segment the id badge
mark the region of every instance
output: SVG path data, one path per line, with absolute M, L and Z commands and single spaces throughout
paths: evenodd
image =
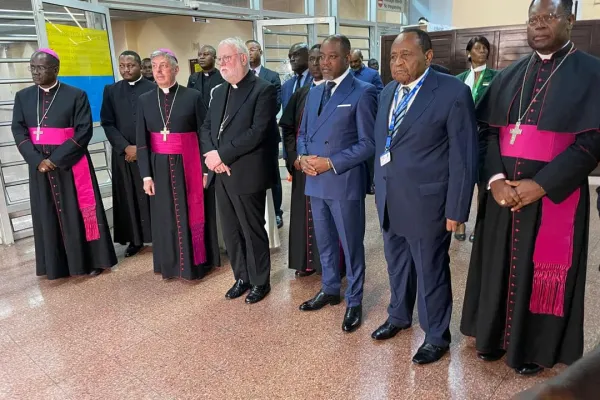
M 389 151 L 385 151 L 380 157 L 380 165 L 383 166 L 387 164 L 391 161 L 391 154 Z

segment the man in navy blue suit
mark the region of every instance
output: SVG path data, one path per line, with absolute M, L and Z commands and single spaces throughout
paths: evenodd
M 309 87 L 312 83 L 312 78 L 308 66 L 308 60 L 309 46 L 305 43 L 296 43 L 290 47 L 288 56 L 294 76 L 283 84 L 282 89 L 282 96 L 281 101 L 283 109 L 285 109 L 293 94 L 301 87 Z
M 376 87 L 378 95 L 383 89 L 384 87 L 381 78 L 379 74 L 376 70 L 366 67 L 363 62 L 363 57 L 362 53 L 360 49 L 354 49 L 351 53 L 350 66 L 352 70 L 353 75 L 358 79 L 364 82 L 373 84 Z
M 340 257 L 340 241 L 344 252 L 348 285 L 346 292 L 347 307 L 342 326 L 343 331 L 352 332 L 360 326 L 362 319 L 362 302 L 365 267 L 364 237 L 365 229 L 365 204 L 367 171 L 365 162 L 374 152 L 373 132 L 377 105 L 377 92 L 374 86 L 355 79 L 349 69 L 351 44 L 344 35 L 332 35 L 322 43 L 320 64 L 325 83 L 310 90 L 308 94 L 298 139 L 297 150 L 301 168 L 306 175 L 305 194 L 311 197 L 312 215 L 322 268 L 322 288 L 315 297 L 299 306 L 302 311 L 318 310 L 328 304 L 332 305 L 340 303 L 341 278 L 339 269 Z
M 245 42 L 249 52 L 249 57 L 250 69 L 255 75 L 269 82 L 274 85 L 277 91 L 277 104 L 275 114 L 277 114 L 281 107 L 281 81 L 278 73 L 262 66 L 261 62 L 263 52 L 260 44 L 254 40 L 249 40 Z M 276 151 L 276 157 L 275 162 L 277 166 L 276 170 L 277 178 L 276 182 L 272 189 L 277 226 L 280 229 L 283 225 L 283 212 L 281 208 L 282 204 L 282 189 L 278 163 L 278 151 Z M 276 136 L 280 137 L 279 131 L 277 127 Z
M 390 66 L 394 80 L 381 93 L 375 128 L 376 154 L 375 170 L 376 200 L 384 241 L 384 246 L 391 288 L 391 297 L 387 321 L 371 335 L 376 340 L 388 339 L 411 326 L 414 304 L 418 294 L 419 324 L 426 334 L 425 341 L 413 358 L 414 363 L 425 364 L 437 361 L 447 352 L 451 338 L 449 328 L 452 309 L 452 297 L 448 251 L 452 232 L 468 217 L 477 170 L 478 140 L 473 100 L 467 87 L 452 76 L 439 73 L 430 67 L 433 54 L 431 40 L 427 33 L 418 29 L 405 29 L 392 44 Z

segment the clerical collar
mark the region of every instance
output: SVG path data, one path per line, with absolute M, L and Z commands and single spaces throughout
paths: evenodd
M 40 86 L 38 87 L 41 89 L 45 92 L 47 93 L 51 91 L 50 90 L 54 89 L 58 84 L 58 80 L 56 80 L 54 84 L 50 87 L 48 88 L 44 88 Z
M 471 71 L 474 72 L 480 72 L 484 71 L 487 67 L 487 65 L 485 64 L 481 66 L 475 68 L 471 67 Z
M 208 77 L 212 75 L 216 72 L 216 68 L 215 70 L 214 68 L 209 71 L 202 71 L 203 75 Z
M 140 76 L 136 81 L 132 81 L 128 82 L 129 84 L 129 85 L 133 86 L 140 81 L 143 77 L 141 74 Z
M 254 72 L 251 70 L 250 69 L 241 81 L 240 81 L 236 84 L 231 84 L 231 87 L 234 89 L 238 89 L 239 87 L 243 87 L 249 80 L 250 78 L 248 77 L 254 76 Z
M 536 52 L 538 56 L 541 60 L 551 60 L 554 56 L 559 57 L 560 57 L 566 54 L 570 48 L 571 41 L 569 40 L 562 48 L 555 52 L 550 54 L 545 55 L 540 53 L 536 51 Z
M 176 88 L 177 84 L 177 82 L 175 82 L 171 87 L 167 88 L 161 88 L 161 90 L 162 90 L 164 94 L 168 94 L 169 93 L 171 89 Z

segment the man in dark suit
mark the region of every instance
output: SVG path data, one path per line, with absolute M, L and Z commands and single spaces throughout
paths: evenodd
M 390 278 L 391 296 L 387 321 L 371 335 L 376 340 L 388 339 L 411 326 L 414 305 L 417 294 L 420 325 L 426 334 L 425 341 L 413 358 L 414 363 L 425 364 L 437 361 L 447 352 L 451 338 L 449 328 L 452 300 L 448 251 L 452 232 L 456 230 L 459 224 L 467 220 L 476 176 L 478 148 L 476 123 L 473 101 L 468 87 L 454 77 L 436 72 L 430 66 L 433 55 L 431 40 L 425 31 L 410 28 L 403 31 L 392 44 L 390 67 L 394 81 L 388 84 L 381 94 L 375 129 L 376 152 L 375 177 L 377 190 L 375 195 L 384 241 L 384 249 Z
M 318 310 L 328 304 L 338 304 L 340 300 L 341 277 L 339 268 L 340 258 L 340 241 L 344 252 L 348 285 L 346 292 L 347 309 L 342 326 L 343 331 L 352 332 L 360 326 L 362 319 L 362 302 L 365 267 L 364 237 L 365 231 L 365 205 L 367 170 L 365 161 L 374 153 L 373 129 L 377 105 L 377 91 L 373 85 L 357 80 L 350 72 L 349 66 L 351 45 L 349 40 L 343 35 L 334 35 L 327 38 L 321 46 L 321 70 L 326 83 L 309 90 L 298 139 L 297 152 L 301 168 L 307 176 L 304 193 L 311 197 L 312 215 L 322 268 L 322 288 L 314 298 L 302 304 L 299 309 L 306 311 Z
M 360 49 L 354 49 L 351 53 L 350 65 L 352 70 L 353 75 L 358 79 L 364 82 L 370 83 L 376 87 L 378 95 L 382 91 L 384 86 L 382 82 L 381 78 L 378 72 L 373 69 L 369 68 L 364 65 L 362 53 Z
M 251 72 L 274 85 L 277 91 L 277 102 L 276 113 L 279 112 L 281 105 L 281 81 L 278 73 L 267 68 L 261 65 L 261 60 L 263 52 L 260 44 L 254 40 L 249 40 L 245 42 L 249 52 L 249 60 Z M 281 208 L 282 204 L 282 189 L 278 163 L 279 155 L 278 150 L 274 161 L 276 165 L 277 180 L 272 190 L 277 226 L 280 229 L 283 225 L 283 212 Z M 277 128 L 276 136 L 280 138 L 278 127 Z
M 296 90 L 302 87 L 311 87 L 312 79 L 308 66 L 308 60 L 309 46 L 305 43 L 297 43 L 292 45 L 288 55 L 290 63 L 294 76 L 283 84 L 282 89 L 282 97 L 281 101 L 283 109 L 285 109 L 290 99 Z
M 201 145 L 209 172 L 208 183 L 215 181 L 216 191 L 225 244 L 233 269 L 236 282 L 226 295 L 228 299 L 238 298 L 251 288 L 245 303 L 255 303 L 263 299 L 270 291 L 270 262 L 269 241 L 265 226 L 266 191 L 273 186 L 276 176 L 274 160 L 277 141 L 276 129 L 277 97 L 276 88 L 268 82 L 255 76 L 249 69 L 249 53 L 244 42 L 236 38 L 222 40 L 219 46 L 217 59 L 220 63 L 221 72 L 226 82 L 213 90 L 213 99 L 201 132 Z

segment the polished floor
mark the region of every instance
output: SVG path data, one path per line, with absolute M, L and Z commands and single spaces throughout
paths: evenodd
M 164 281 L 152 272 L 152 256 L 149 250 L 131 259 L 124 260 L 112 271 L 95 278 L 73 278 L 51 282 L 35 276 L 32 239 L 0 250 L 0 399 L 104 399 L 476 399 L 505 399 L 556 374 L 564 368 L 560 366 L 533 378 L 517 377 L 503 362 L 485 363 L 476 359 L 473 341 L 460 335 L 458 327 L 471 244 L 454 242 L 451 248 L 453 283 L 455 297 L 452 327 L 453 341 L 450 353 L 439 363 L 428 366 L 413 366 L 410 359 L 425 337 L 418 325 L 387 342 L 374 344 L 369 335 L 385 320 L 389 291 L 386 269 L 373 199 L 369 196 L 366 233 L 367 265 L 363 326 L 354 334 L 344 334 L 340 328 L 345 305 L 333 306 L 311 314 L 298 311 L 298 305 L 313 295 L 320 287 L 318 276 L 299 279 L 287 267 L 287 225 L 280 231 L 283 247 L 273 253 L 272 292 L 263 302 L 249 306 L 243 300 L 227 301 L 223 295 L 234 280 L 227 264 L 198 282 Z M 600 221 L 592 212 L 586 311 L 586 352 L 600 341 Z M 290 183 L 284 182 L 284 198 L 289 199 Z M 116 250 L 122 256 L 124 247 Z

